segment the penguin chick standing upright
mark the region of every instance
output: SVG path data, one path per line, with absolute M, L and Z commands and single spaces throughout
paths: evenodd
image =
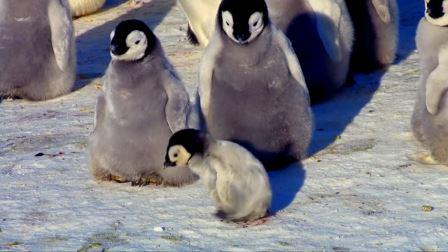
M 398 8 L 396 0 L 345 0 L 352 19 L 355 30 L 355 41 L 353 49 L 351 67 L 352 71 L 370 71 L 384 68 L 392 64 L 396 56 L 398 36 L 398 27 L 399 23 Z
M 194 181 L 195 177 L 188 169 L 163 170 L 165 144 L 173 133 L 186 127 L 189 108 L 189 99 L 185 88 L 175 73 L 165 56 L 159 41 L 153 33 L 141 20 L 128 20 L 120 23 L 111 34 L 111 43 L 110 48 L 112 59 L 104 78 L 104 95 L 100 95 L 97 100 L 94 131 L 90 140 L 90 166 L 93 176 L 99 180 L 115 180 L 137 184 L 142 184 L 153 176 L 161 177 L 163 183 L 179 185 Z
M 76 55 L 75 50 L 75 36 L 69 8 L 66 0 L 36 0 L 30 1 L 0 0 L 0 95 L 21 97 L 31 100 L 44 100 L 53 98 L 70 92 L 75 80 Z
M 267 174 L 262 164 L 248 151 L 239 145 L 231 142 L 215 140 L 211 136 L 203 134 L 199 130 L 187 129 L 177 132 L 170 138 L 165 159 L 165 165 L 166 169 L 172 169 L 172 167 L 187 166 L 197 174 L 208 189 L 213 199 L 218 210 L 218 215 L 232 221 L 252 221 L 264 217 L 271 202 L 272 194 Z
M 237 0 L 223 0 L 219 8 L 215 32 L 203 55 L 200 66 L 199 92 L 201 109 L 207 128 L 213 137 L 238 143 L 250 151 L 269 169 L 278 168 L 306 157 L 312 131 L 312 118 L 307 87 L 298 61 L 285 35 L 271 24 L 268 14 L 268 10 L 264 0 L 247 0 L 242 2 Z
M 416 42 L 420 57 L 421 77 L 417 100 L 414 110 L 411 124 L 415 137 L 429 149 L 436 162 L 448 164 L 448 98 L 445 93 L 448 89 L 448 1 L 432 0 L 426 0 L 426 17 L 420 21 L 417 31 Z M 425 156 L 423 161 L 432 163 L 433 161 Z

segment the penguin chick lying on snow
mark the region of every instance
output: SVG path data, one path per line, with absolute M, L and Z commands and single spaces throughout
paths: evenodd
M 264 217 L 271 202 L 272 194 L 267 174 L 261 162 L 254 157 L 251 153 L 239 145 L 233 142 L 216 140 L 209 135 L 206 135 L 197 130 L 191 129 L 186 129 L 176 133 L 170 138 L 165 159 L 165 165 L 166 169 L 173 169 L 169 167 L 185 166 L 186 165 L 201 178 L 208 189 L 210 194 L 213 198 L 218 211 L 218 215 L 232 221 L 252 221 Z

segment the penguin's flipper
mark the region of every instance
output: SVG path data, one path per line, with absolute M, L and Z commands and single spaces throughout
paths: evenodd
M 328 1 L 309 1 L 312 7 L 315 12 L 316 24 L 318 33 L 322 43 L 329 57 L 335 62 L 339 62 L 342 58 L 342 54 L 340 49 L 341 45 L 338 27 L 340 25 L 342 13 L 341 7 L 336 2 Z
M 104 97 L 101 93 L 99 96 L 98 94 L 97 102 L 95 108 L 94 127 L 94 131 L 100 126 L 102 125 L 104 119 L 105 113 L 106 102 Z
M 215 34 L 210 41 L 203 54 L 202 59 L 200 63 L 199 78 L 199 88 L 200 105 L 203 117 L 205 117 L 208 115 L 210 100 L 211 92 L 211 88 L 213 77 L 214 66 L 216 61 L 216 58 L 222 49 L 222 43 L 219 37 Z
M 291 43 L 285 35 L 281 31 L 274 27 L 273 28 L 274 38 L 278 44 L 285 55 L 287 62 L 289 70 L 294 79 L 302 86 L 304 90 L 308 93 L 308 89 L 306 83 L 301 67 L 300 63 L 291 45 Z
M 74 37 L 74 31 L 71 19 L 70 9 L 66 0 L 50 0 L 48 11 L 49 20 L 51 31 L 51 39 L 57 65 L 63 71 L 67 69 L 69 65 L 70 55 L 70 48 L 72 45 L 72 40 Z
M 434 115 L 438 113 L 439 104 L 446 91 L 448 90 L 448 84 L 447 67 L 438 67 L 430 74 L 426 83 L 426 105 L 428 112 Z
M 164 87 L 167 97 L 167 103 L 165 107 L 165 114 L 167 122 L 172 133 L 174 133 L 187 127 L 187 120 L 190 108 L 189 97 L 185 87 L 177 77 L 170 72 L 164 81 Z
M 448 45 L 447 45 L 440 49 L 438 60 L 439 64 L 436 69 L 434 69 L 428 77 L 426 84 L 426 106 L 429 113 L 433 114 L 437 114 L 440 101 L 445 94 L 448 89 Z
M 390 11 L 388 5 L 388 0 L 371 0 L 373 7 L 374 5 L 375 10 L 380 18 L 384 23 L 390 23 L 392 20 Z

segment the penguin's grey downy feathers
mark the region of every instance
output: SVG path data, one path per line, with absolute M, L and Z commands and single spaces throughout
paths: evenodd
M 182 167 L 187 165 L 192 170 L 199 175 L 214 201 L 219 216 L 232 221 L 252 221 L 264 217 L 271 202 L 272 196 L 268 177 L 262 164 L 248 151 L 239 145 L 228 141 L 215 140 L 209 135 L 204 134 L 197 130 L 188 129 L 177 132 L 171 137 L 169 141 L 165 158 L 166 171 L 178 166 Z
M 446 1 L 431 0 L 426 2 L 426 17 L 421 20 L 418 26 L 416 40 L 420 58 L 421 76 L 417 99 L 412 118 L 412 129 L 415 137 L 429 149 L 433 158 L 439 163 L 448 164 L 448 101 L 446 94 L 448 87 L 448 25 L 447 12 L 443 11 Z
M 218 14 L 215 32 L 203 55 L 200 66 L 199 89 L 201 109 L 207 129 L 216 138 L 235 142 L 243 146 L 254 154 L 268 169 L 281 168 L 285 165 L 302 159 L 306 156 L 308 145 L 310 141 L 312 129 L 312 119 L 308 92 L 299 62 L 284 34 L 271 25 L 269 18 L 266 3 L 262 0 L 250 0 L 243 3 L 233 0 L 224 0 L 221 5 Z
M 44 100 L 53 98 L 70 92 L 75 80 L 76 55 L 75 50 L 75 35 L 67 0 L 39 0 L 27 1 L 1 0 L 0 5 L 0 67 L 3 71 L 0 75 L 0 95 L 16 96 L 32 100 Z
M 104 94 L 98 98 L 96 112 L 95 129 L 90 140 L 90 164 L 92 173 L 97 180 L 116 180 L 126 182 L 143 183 L 149 179 L 158 178 L 164 183 L 172 185 L 180 185 L 194 181 L 197 177 L 187 169 L 163 170 L 164 148 L 172 133 L 186 127 L 189 110 L 189 99 L 185 88 L 175 73 L 165 56 L 159 41 L 149 28 L 142 22 L 138 20 L 127 20 L 120 23 L 111 34 L 111 44 L 110 48 L 112 59 L 104 78 Z

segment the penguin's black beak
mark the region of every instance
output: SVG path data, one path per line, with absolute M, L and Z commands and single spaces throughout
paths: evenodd
M 110 48 L 109 48 L 111 53 L 114 55 L 119 56 L 125 54 L 129 48 L 128 48 L 124 46 L 120 46 L 119 44 L 115 43 L 111 43 Z
M 164 169 L 172 167 L 175 167 L 176 165 L 176 163 L 168 161 L 165 161 L 164 164 Z
M 235 37 L 238 42 L 238 43 L 242 45 L 247 44 L 247 41 L 250 37 L 250 33 L 239 33 L 235 35 Z

